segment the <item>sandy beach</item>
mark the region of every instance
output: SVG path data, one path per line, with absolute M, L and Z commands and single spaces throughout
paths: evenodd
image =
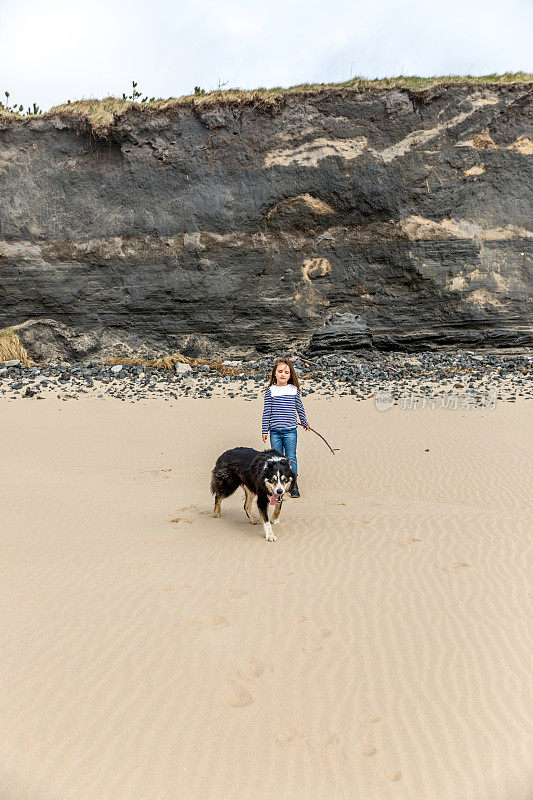
M 307 419 L 340 451 L 333 457 L 314 433 L 299 431 L 300 499 L 284 503 L 277 543 L 267 543 L 244 515 L 240 490 L 222 505 L 222 519 L 213 519 L 208 475 L 219 452 L 239 444 L 263 449 L 260 433 L 261 400 L 221 397 L 128 403 L 92 397 L 63 401 L 48 395 L 42 402 L 0 399 L 1 571 L 0 798 L 6 800 L 376 800 L 528 800 L 533 796 L 531 653 L 531 408 L 529 401 L 497 402 L 495 408 L 392 408 L 380 413 L 372 399 L 355 403 L 351 397 L 306 398 Z

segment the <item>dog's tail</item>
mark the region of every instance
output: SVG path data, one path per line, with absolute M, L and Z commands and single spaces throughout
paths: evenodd
M 215 474 L 215 470 L 213 470 L 211 474 L 210 488 L 211 494 L 216 495 L 217 493 L 217 488 L 218 484 L 217 479 Z

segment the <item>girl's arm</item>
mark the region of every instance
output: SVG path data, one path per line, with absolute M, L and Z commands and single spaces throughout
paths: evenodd
M 270 393 L 270 386 L 265 393 L 264 407 L 262 419 L 262 434 L 263 436 L 267 434 L 269 429 L 272 406 L 271 391 Z
M 306 428 L 309 425 L 307 421 L 301 397 L 299 390 L 297 390 L 295 399 L 296 407 L 300 421 Z

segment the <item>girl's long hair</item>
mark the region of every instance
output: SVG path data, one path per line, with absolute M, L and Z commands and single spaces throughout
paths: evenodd
M 289 359 L 282 357 L 280 357 L 275 359 L 270 379 L 268 386 L 270 387 L 271 385 L 276 384 L 276 380 L 275 373 L 278 365 L 282 363 L 288 365 L 290 372 L 290 376 L 288 382 L 294 384 L 299 391 L 300 389 L 299 381 L 293 365 Z

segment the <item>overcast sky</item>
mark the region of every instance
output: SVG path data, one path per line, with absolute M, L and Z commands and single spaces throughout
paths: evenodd
M 209 90 L 221 85 L 246 89 L 290 85 L 306 82 L 338 82 L 357 75 L 369 78 L 403 75 L 485 74 L 532 70 L 533 0 L 364 0 L 195 0 L 33 0 L 0 0 L 0 100 L 8 89 L 11 101 L 26 106 L 36 101 L 43 110 L 69 100 L 130 93 L 132 79 L 144 95 L 166 98 L 191 93 L 197 85 Z

